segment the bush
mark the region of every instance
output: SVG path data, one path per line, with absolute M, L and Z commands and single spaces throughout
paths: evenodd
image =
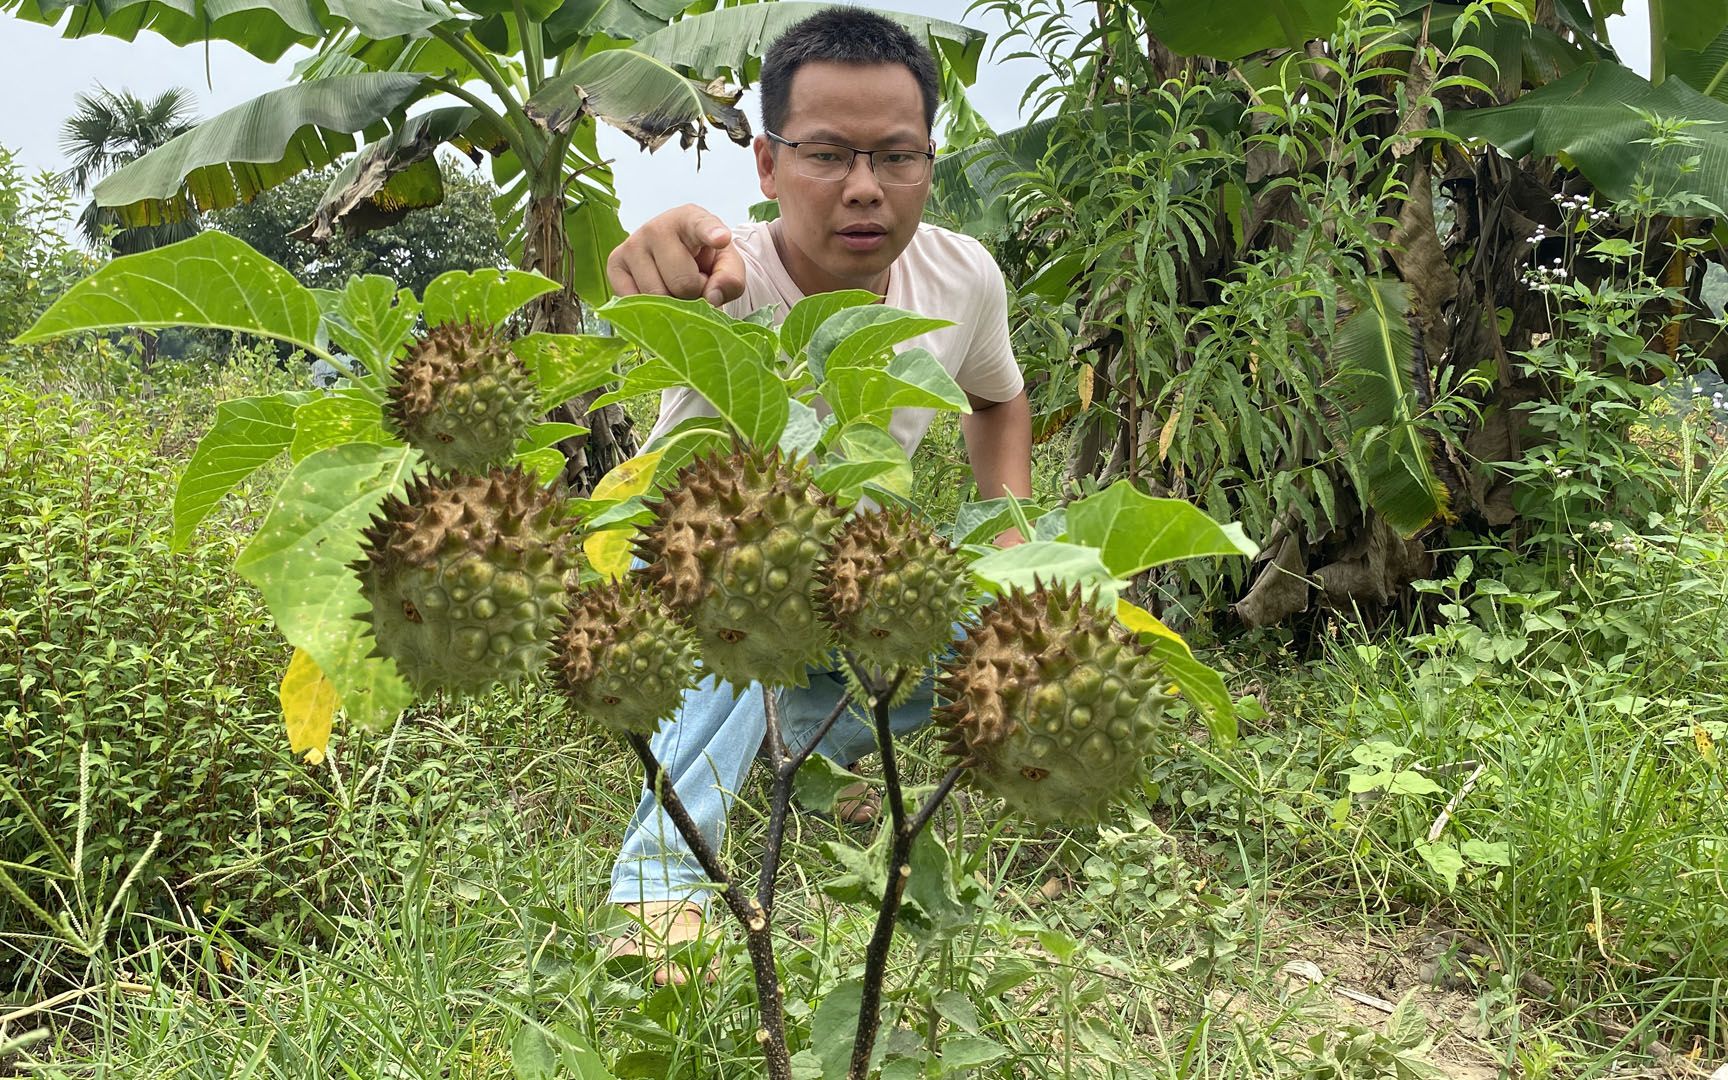
M 150 423 L 152 409 L 111 408 L 0 375 L 0 407 L 10 417 L 0 439 L 0 657 L 0 745 L 18 791 L 68 849 L 78 814 L 80 747 L 88 747 L 90 771 L 82 866 L 94 880 L 116 881 L 161 831 L 162 839 L 137 895 L 146 907 L 167 912 L 233 903 L 253 921 L 268 919 L 327 858 L 314 841 L 327 822 L 329 798 L 283 747 L 273 689 L 287 650 L 271 630 L 257 597 L 228 570 L 244 537 L 222 530 L 188 555 L 167 550 L 174 470 L 157 455 L 159 439 L 181 442 L 181 424 Z M 49 912 L 64 907 L 50 886 L 44 841 L 20 807 L 0 795 L 0 860 L 36 870 L 13 874 Z M 0 936 L 40 932 L 13 898 L 0 893 Z M 9 971 L 0 959 L 0 984 L 12 982 L 32 964 Z M 58 377 L 74 383 L 90 376 L 62 371 Z

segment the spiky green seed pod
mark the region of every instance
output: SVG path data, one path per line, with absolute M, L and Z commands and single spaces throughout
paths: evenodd
M 814 597 L 818 564 L 841 516 L 832 499 L 812 485 L 806 470 L 783 460 L 777 450 L 765 457 L 740 449 L 726 456 L 712 455 L 686 465 L 655 507 L 655 519 L 637 536 L 636 553 L 647 565 L 644 574 L 677 616 L 695 631 L 706 668 L 739 687 L 756 680 L 771 685 L 807 685 L 806 667 L 824 658 L 830 647 L 830 633 L 817 615 Z
M 1094 823 L 1103 819 L 1113 805 L 1134 791 L 1147 756 L 1159 742 L 1167 697 L 1159 664 L 1138 640 L 1117 624 L 1109 610 L 1084 600 L 1078 587 L 1066 592 L 1040 587 L 1029 592 L 1013 590 L 985 607 L 940 679 L 942 695 L 952 703 L 940 712 L 949 729 L 949 753 L 970 765 L 968 776 L 976 786 L 1005 800 L 1009 808 L 1036 822 Z
M 569 596 L 569 612 L 552 661 L 556 674 L 574 711 L 619 733 L 650 736 L 676 711 L 684 691 L 696 684 L 698 655 L 694 633 L 676 621 L 657 595 L 633 578 L 593 584 Z
M 536 381 L 505 343 L 488 330 L 464 323 L 439 325 L 414 344 L 395 370 L 384 411 L 386 429 L 420 451 L 436 469 L 476 473 L 505 465 L 539 416 Z
M 370 609 L 357 617 L 369 624 L 377 655 L 389 657 L 418 692 L 480 693 L 542 668 L 565 608 L 565 575 L 574 560 L 560 501 L 530 474 L 514 467 L 480 476 L 422 476 L 411 483 L 404 497 L 388 497 L 363 536 L 363 557 L 354 564 Z
M 860 514 L 847 521 L 835 537 L 820 573 L 819 607 L 826 621 L 834 628 L 837 643 L 880 672 L 921 665 L 953 639 L 953 625 L 965 615 L 972 580 L 965 560 L 910 512 L 897 507 L 886 512 Z

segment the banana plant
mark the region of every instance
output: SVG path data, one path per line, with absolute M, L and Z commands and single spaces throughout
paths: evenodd
M 0 0 L 0 11 L 62 28 L 69 38 L 101 33 L 129 39 L 145 27 L 179 44 L 220 38 L 270 62 L 296 44 L 317 49 L 299 68 L 299 81 L 217 115 L 102 181 L 93 192 L 98 204 L 115 209 L 126 226 L 153 224 L 248 201 L 267 188 L 358 151 L 330 184 L 305 233 L 316 240 L 338 229 L 365 231 L 442 200 L 441 146 L 450 146 L 479 162 L 489 155 L 508 249 L 519 268 L 543 274 L 563 287 L 536 299 L 525 314 L 531 332 L 579 333 L 582 307 L 608 300 L 604 260 L 623 235 L 612 174 L 596 148 L 596 121 L 612 124 L 652 151 L 676 135 L 684 148 L 704 149 L 711 130 L 745 146 L 751 128 L 737 101 L 768 43 L 789 25 L 829 4 L 777 2 L 686 13 L 709 5 L 681 0 L 241 0 L 216 9 L 148 0 Z M 591 433 L 565 445 L 571 481 L 584 490 L 634 449 L 627 419 L 614 409 L 586 420 Z M 983 33 L 952 23 L 908 13 L 892 16 L 930 42 L 953 76 L 970 83 L 982 48 Z M 579 400 L 565 405 L 566 421 L 583 420 L 591 402 Z

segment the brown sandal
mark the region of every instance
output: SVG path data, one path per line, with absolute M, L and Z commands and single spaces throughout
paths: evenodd
M 680 946 L 701 940 L 708 931 L 702 906 L 692 901 L 650 901 L 618 905 L 632 922 L 619 934 L 606 942 L 601 951 L 601 960 L 605 962 L 630 957 L 641 957 L 654 964 L 652 978 L 655 985 L 685 985 L 689 980 L 689 967 L 671 958 L 670 954 Z M 703 965 L 702 972 L 705 983 L 713 983 L 715 976 L 711 966 Z

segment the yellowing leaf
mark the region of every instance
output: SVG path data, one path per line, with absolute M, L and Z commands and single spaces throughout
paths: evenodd
M 595 487 L 591 498 L 597 500 L 622 500 L 643 494 L 652 483 L 664 450 L 658 450 L 623 461 L 603 477 Z M 584 542 L 584 550 L 590 564 L 598 572 L 610 578 L 621 577 L 629 568 L 631 557 L 630 543 L 635 530 L 629 527 L 602 531 L 588 536 Z
M 296 648 L 279 688 L 279 695 L 292 753 L 305 753 L 307 762 L 316 766 L 324 759 L 338 701 L 337 693 L 311 656 Z
M 1093 365 L 1084 362 L 1080 367 L 1078 388 L 1080 407 L 1082 411 L 1088 410 L 1093 402 L 1095 389 L 1095 373 Z
M 1148 611 L 1124 599 L 1118 598 L 1116 611 L 1117 619 L 1123 626 L 1136 633 L 1146 633 L 1178 643 L 1191 657 L 1192 653 L 1183 638 Z
M 1717 753 L 1713 738 L 1708 730 L 1701 725 L 1693 724 L 1692 733 L 1695 744 L 1700 754 L 1708 764 L 1712 765 L 1716 763 Z
M 1137 634 L 1149 634 L 1172 642 L 1191 658 L 1192 652 L 1185 640 L 1147 610 L 1119 597 L 1117 601 L 1117 619 L 1125 627 Z M 1166 692 L 1178 693 L 1180 686 L 1172 686 Z

